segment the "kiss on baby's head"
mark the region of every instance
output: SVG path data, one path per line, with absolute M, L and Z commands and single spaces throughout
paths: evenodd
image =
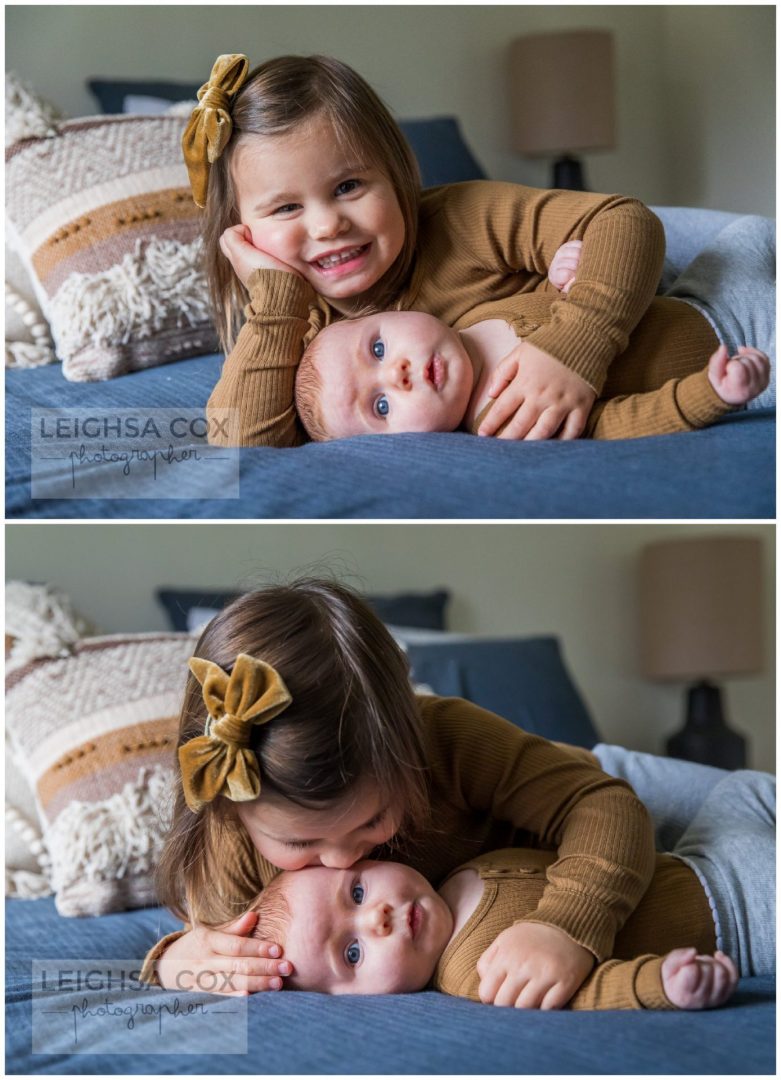
M 312 439 L 319 441 L 359 434 L 455 431 L 463 420 L 474 384 L 474 368 L 459 333 L 429 314 L 415 311 L 386 311 L 336 322 L 320 331 L 305 351 L 296 377 L 296 408 L 304 428 Z
M 253 906 L 259 917 L 253 935 L 261 940 L 272 939 L 283 945 L 285 957 L 292 962 L 294 974 L 285 982 L 288 988 L 338 994 L 372 994 L 411 993 L 422 989 L 430 982 L 437 962 L 453 930 L 453 917 L 446 903 L 417 871 L 400 863 L 363 860 L 344 870 L 317 865 L 279 874 L 263 891 Z

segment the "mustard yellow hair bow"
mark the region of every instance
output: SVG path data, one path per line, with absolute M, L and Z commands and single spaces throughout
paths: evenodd
M 192 113 L 182 139 L 182 147 L 195 203 L 200 207 L 205 206 L 210 165 L 219 158 L 230 138 L 232 131 L 231 102 L 246 80 L 249 68 L 248 58 L 241 54 L 226 54 L 218 57 L 213 66 L 209 81 L 199 89 L 197 95 L 199 103 Z
M 244 653 L 238 655 L 230 676 L 214 662 L 194 657 L 189 660 L 189 668 L 202 686 L 203 699 L 209 714 L 205 733 L 182 745 L 178 752 L 185 798 L 189 808 L 196 812 L 219 795 L 241 802 L 256 799 L 260 793 L 260 775 L 256 756 L 249 746 L 253 726 L 264 724 L 286 709 L 293 699 L 275 668 Z

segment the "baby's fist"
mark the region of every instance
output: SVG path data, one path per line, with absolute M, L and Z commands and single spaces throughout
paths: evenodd
M 561 246 L 556 252 L 550 265 L 548 277 L 551 283 L 562 292 L 566 294 L 574 282 L 581 255 L 582 241 L 571 241 Z
M 770 371 L 770 361 L 766 354 L 755 348 L 740 345 L 736 355 L 730 356 L 726 346 L 722 345 L 711 357 L 708 366 L 708 378 L 718 396 L 727 404 L 735 406 L 743 405 L 757 397 L 768 386 Z
M 712 956 L 697 955 L 695 948 L 682 948 L 671 951 L 665 958 L 662 965 L 662 980 L 665 994 L 672 1004 L 681 1009 L 694 1010 L 720 1006 L 731 996 L 738 982 L 738 973 L 734 962 L 723 952 L 718 951 Z

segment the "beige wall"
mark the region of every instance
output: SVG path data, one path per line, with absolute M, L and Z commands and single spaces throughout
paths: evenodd
M 517 157 L 510 148 L 507 103 L 506 46 L 514 37 L 527 32 L 586 27 L 613 29 L 617 48 L 619 145 L 615 152 L 589 155 L 586 176 L 593 191 L 621 191 L 653 204 L 683 204 L 774 215 L 775 102 L 775 11 L 773 6 L 578 6 L 560 5 L 322 6 L 272 5 L 224 6 L 19 6 L 6 8 L 6 63 L 73 116 L 96 109 L 83 83 L 89 75 L 203 80 L 218 52 L 247 51 L 253 63 L 284 52 L 330 52 L 357 67 L 402 118 L 455 113 L 461 120 L 466 137 L 491 176 L 543 186 L 549 182 L 549 164 Z
M 645 543 L 674 535 L 744 532 L 762 537 L 765 562 L 767 666 L 762 676 L 731 681 L 726 688 L 730 719 L 750 739 L 753 766 L 774 769 L 774 527 L 769 525 L 502 525 L 244 524 L 90 525 L 74 524 L 17 524 L 6 527 L 7 578 L 52 582 L 70 594 L 77 606 L 106 632 L 146 630 L 166 627 L 165 617 L 152 598 L 155 585 L 211 588 L 249 588 L 271 575 L 311 568 L 318 561 L 347 576 L 356 587 L 379 592 L 447 586 L 452 592 L 449 629 L 485 635 L 558 634 L 571 670 L 605 739 L 653 752 L 662 750 L 664 737 L 681 723 L 682 687 L 650 684 L 639 675 L 636 651 L 635 575 L 639 551 Z

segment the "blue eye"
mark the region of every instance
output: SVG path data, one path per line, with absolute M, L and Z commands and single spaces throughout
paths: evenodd
M 360 905 L 363 901 L 365 894 L 364 886 L 356 882 L 351 891 L 351 897 L 356 905 Z
M 357 942 L 353 942 L 348 947 L 345 954 L 348 965 L 355 966 L 361 961 L 361 950 L 360 946 Z
M 350 179 L 339 184 L 336 190 L 337 194 L 348 194 L 356 190 L 360 185 L 360 181 L 355 179 Z
M 374 407 L 375 414 L 383 418 L 388 416 L 390 409 L 389 401 L 385 395 L 381 395 L 375 402 Z
M 371 345 L 372 353 L 376 359 L 381 360 L 384 358 L 385 352 L 385 347 L 383 341 L 379 339 Z

